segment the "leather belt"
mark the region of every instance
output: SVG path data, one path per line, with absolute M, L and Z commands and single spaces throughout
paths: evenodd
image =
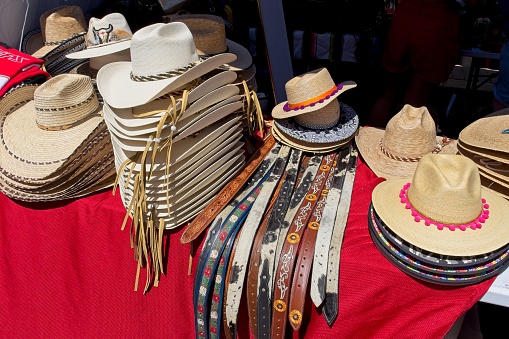
M 188 243 L 197 238 L 201 233 L 214 219 L 231 200 L 244 185 L 262 162 L 269 152 L 275 147 L 276 143 L 272 135 L 269 135 L 262 146 L 253 154 L 242 171 L 223 188 L 217 195 L 198 216 L 194 218 L 192 222 L 186 226 L 181 237 L 181 243 Z
M 247 285 L 246 289 L 248 306 L 248 312 L 250 328 L 255 338 L 257 337 L 257 324 L 256 315 L 257 297 L 256 299 L 258 285 L 257 283 L 258 271 L 260 260 L 260 250 L 265 232 L 268 225 L 269 219 L 273 212 L 276 201 L 281 191 L 284 181 L 281 179 L 273 195 L 259 228 L 253 244 L 250 256 L 249 265 L 247 276 Z M 286 177 L 284 173 L 282 177 Z
M 292 272 L 295 262 L 298 249 L 302 235 L 317 203 L 328 176 L 331 171 L 331 167 L 336 157 L 336 154 L 330 154 L 323 157 L 318 171 L 308 191 L 304 200 L 301 204 L 297 213 L 293 220 L 283 246 L 275 276 L 274 300 L 273 305 L 274 310 L 272 316 L 271 338 L 276 339 L 283 339 L 285 332 L 288 304 L 290 284 L 292 279 Z
M 329 173 L 324 187 L 321 192 L 319 199 L 307 224 L 300 242 L 300 247 L 298 251 L 298 256 L 295 265 L 290 293 L 289 312 L 288 318 L 293 329 L 297 331 L 301 327 L 304 312 L 304 308 L 311 269 L 313 263 L 312 259 L 313 257 L 318 230 L 320 226 L 322 214 L 327 202 L 329 192 L 334 176 L 336 163 L 334 163 Z M 338 158 L 337 154 L 335 158 L 337 163 Z
M 252 205 L 251 209 L 241 230 L 239 244 L 233 260 L 231 279 L 228 282 L 228 287 L 226 307 L 226 315 L 230 333 L 234 339 L 236 336 L 237 316 L 243 289 L 244 282 L 249 260 L 249 256 L 254 237 L 274 191 L 280 180 L 285 168 L 287 160 L 291 150 L 289 146 L 283 145 L 280 150 L 272 171 L 268 178 L 265 182 L 258 197 Z
M 339 278 L 340 253 L 345 229 L 348 217 L 356 170 L 356 166 L 358 157 L 358 151 L 355 143 L 353 141 L 342 191 L 340 200 L 337 211 L 329 250 L 328 263 L 326 282 L 326 289 L 325 300 L 323 308 L 324 317 L 328 325 L 331 327 L 338 314 L 339 301 L 338 300 Z
M 273 291 L 274 281 L 274 267 L 278 261 L 289 227 L 308 191 L 312 181 L 318 171 L 323 156 L 318 155 L 311 157 L 304 156 L 300 168 L 297 181 L 299 183 L 293 194 L 289 204 L 283 221 L 279 226 L 279 234 L 273 243 L 264 244 L 261 253 L 262 257 L 261 272 L 259 272 L 258 285 L 258 304 L 257 308 L 258 334 L 260 338 L 266 338 L 270 337 L 271 328 Z
M 325 298 L 325 290 L 328 255 L 337 210 L 341 195 L 344 180 L 346 173 L 346 169 L 350 154 L 351 144 L 347 147 L 343 148 L 339 151 L 339 154 L 332 184 L 328 194 L 326 205 L 322 213 L 322 219 L 317 234 L 313 261 L 310 291 L 311 299 L 316 307 L 320 307 Z
M 262 334 L 267 335 L 270 333 L 270 324 L 271 314 L 270 299 L 266 304 L 266 308 L 260 311 L 256 310 L 259 305 L 258 298 L 259 284 L 261 280 L 264 280 L 262 289 L 266 289 L 268 284 L 267 279 L 273 275 L 274 259 L 274 254 L 277 244 L 277 240 L 279 235 L 280 227 L 284 220 L 296 182 L 301 179 L 303 172 L 302 170 L 299 177 L 299 165 L 302 159 L 302 151 L 293 148 L 285 170 L 285 175 L 282 181 L 282 187 L 277 197 L 274 210 L 271 214 L 265 231 L 261 236 L 260 246 L 256 262 L 259 264 L 258 269 L 250 273 L 249 279 L 254 280 L 250 285 L 253 289 L 252 293 L 248 293 L 248 298 L 251 297 L 250 310 L 255 314 L 250 317 L 252 323 L 259 323 L 253 319 L 261 319 L 260 323 L 264 329 Z M 258 337 L 258 326 L 255 325 L 257 329 L 253 334 Z M 270 271 L 269 276 L 266 271 Z
M 195 295 L 194 300 L 196 300 L 195 307 L 195 316 L 196 336 L 199 338 L 209 338 L 208 325 L 208 302 L 210 291 L 221 256 L 229 240 L 236 232 L 247 216 L 253 203 L 256 199 L 268 175 L 260 181 L 260 182 L 239 204 L 228 216 L 222 224 L 216 237 L 208 253 L 205 254 L 206 260 L 202 271 L 198 271 L 195 278 L 199 281 L 199 288 L 194 291 Z

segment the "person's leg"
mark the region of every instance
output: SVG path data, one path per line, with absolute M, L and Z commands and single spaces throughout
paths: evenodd
M 409 104 L 414 107 L 428 106 L 428 105 L 433 94 L 437 89 L 438 85 L 426 81 L 417 76 L 413 75 L 410 78 L 405 94 L 404 100 L 404 104 Z M 430 111 L 430 113 L 437 124 L 437 118 L 439 117 L 434 116 L 435 114 Z
M 367 126 L 385 128 L 387 123 L 393 115 L 393 111 L 398 99 L 404 85 L 404 76 L 388 72 L 386 78 L 382 94 L 376 99 L 368 116 L 367 122 Z

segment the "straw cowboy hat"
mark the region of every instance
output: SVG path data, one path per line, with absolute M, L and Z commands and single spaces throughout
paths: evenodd
M 93 17 L 90 19 L 85 41 L 85 49 L 67 55 L 67 58 L 76 59 L 93 58 L 129 49 L 132 36 L 132 33 L 127 21 L 123 15 L 119 13 L 111 13 L 100 19 Z
M 30 32 L 24 37 L 22 44 L 22 51 L 36 57 L 46 59 L 71 47 L 84 41 L 84 37 L 87 30 L 86 21 L 82 9 L 78 6 L 61 6 L 48 11 L 44 13 L 40 16 L 40 28 Z
M 467 145 L 483 149 L 509 154 L 509 108 L 507 108 L 502 110 L 492 113 L 471 123 L 462 130 L 459 135 L 459 140 L 463 143 Z
M 275 119 L 283 119 L 297 116 L 322 109 L 347 90 L 357 87 L 354 81 L 346 81 L 336 85 L 333 80 L 330 74 L 326 68 L 321 68 L 295 77 L 289 80 L 285 85 L 286 94 L 288 100 L 280 103 L 273 108 L 271 116 Z
M 428 153 L 457 154 L 457 141 L 437 136 L 435 123 L 426 107 L 416 108 L 406 104 L 387 124 L 385 130 L 371 127 L 361 127 L 355 138 L 361 154 L 366 163 L 377 176 L 385 178 L 411 178 L 421 157 Z
M 471 256 L 480 255 L 497 250 L 509 243 L 509 229 L 506 225 L 509 217 L 509 202 L 500 196 L 482 187 L 478 169 L 473 161 L 461 155 L 447 154 L 425 154 L 419 162 L 412 179 L 389 179 L 379 184 L 372 193 L 372 202 L 375 211 L 386 226 L 403 240 L 424 250 L 440 255 L 461 256 Z
M 216 15 L 202 14 L 176 14 L 163 17 L 166 22 L 182 22 L 187 25 L 192 34 L 199 55 L 214 55 L 227 52 L 237 56 L 236 60 L 228 63 L 222 67 L 228 70 L 239 71 L 247 70 L 252 64 L 252 57 L 249 51 L 241 45 L 233 41 L 226 38 L 225 24 L 222 18 Z
M 186 25 L 179 22 L 165 24 L 160 23 L 147 26 L 134 33 L 131 42 L 131 62 L 116 62 L 103 66 L 98 73 L 97 78 L 98 88 L 104 99 L 110 106 L 117 108 L 124 108 L 142 105 L 164 94 L 177 89 L 223 64 L 235 60 L 235 55 L 230 53 L 219 54 L 203 59 L 198 56 L 192 35 Z
M 101 107 L 98 101 L 90 78 L 82 75 L 63 74 L 50 79 L 36 89 L 32 97 L 26 92 L 25 105 L 0 110 L 0 138 L 3 145 L 0 149 L 0 155 L 2 171 L 18 177 L 35 178 L 43 178 L 52 174 L 70 159 L 78 154 L 82 153 L 88 142 L 107 129 L 103 122 Z

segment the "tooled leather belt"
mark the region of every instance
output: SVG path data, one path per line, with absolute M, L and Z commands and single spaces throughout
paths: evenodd
M 256 338 L 257 336 L 257 332 L 256 311 L 257 301 L 256 296 L 258 287 L 257 282 L 258 271 L 260 259 L 260 250 L 264 234 L 268 225 L 269 219 L 274 209 L 276 201 L 281 191 L 284 181 L 281 179 L 274 193 L 255 237 L 251 251 L 249 262 L 249 266 L 247 274 L 246 292 L 247 296 L 249 322 L 251 331 Z M 228 339 L 230 339 L 229 329 L 224 332 L 228 332 Z M 283 173 L 283 178 L 285 177 L 285 173 Z
M 272 135 L 269 135 L 262 146 L 254 153 L 242 171 L 223 188 L 217 195 L 207 206 L 190 224 L 185 227 L 181 237 L 181 243 L 188 243 L 197 238 L 231 200 L 244 185 L 269 153 L 274 147 L 276 143 Z
M 277 195 L 274 195 L 275 199 L 274 206 L 270 214 L 264 221 L 257 234 L 250 257 L 247 281 L 248 281 L 246 290 L 248 303 L 248 313 L 251 330 L 255 338 L 258 338 L 258 332 L 257 309 L 258 300 L 257 296 L 258 292 L 258 281 L 262 263 L 263 262 L 261 253 L 268 243 L 275 243 L 279 230 L 279 226 L 282 222 L 288 206 L 295 184 L 298 174 L 298 169 L 302 154 L 300 150 L 292 149 L 291 153 L 284 172 Z M 265 317 L 271 314 L 264 313 Z M 273 252 L 269 255 L 273 257 Z
M 338 299 L 340 254 L 344 233 L 348 217 L 356 170 L 356 166 L 358 157 L 358 151 L 355 142 L 353 142 L 342 191 L 340 200 L 337 211 L 329 250 L 327 271 L 325 300 L 323 308 L 324 317 L 329 326 L 333 326 L 332 325 L 337 316 L 339 303 Z
M 231 336 L 236 338 L 237 316 L 243 289 L 244 281 L 248 265 L 249 257 L 254 237 L 267 207 L 268 202 L 272 196 L 274 191 L 280 180 L 285 168 L 287 160 L 291 150 L 289 146 L 283 145 L 280 150 L 272 171 L 265 183 L 259 195 L 253 204 L 239 235 L 239 246 L 236 251 L 233 259 L 231 279 L 228 282 L 227 300 L 226 305 L 226 318 Z
M 283 339 L 285 334 L 290 286 L 292 275 L 300 240 L 307 224 L 310 219 L 324 187 L 336 157 L 335 153 L 324 156 L 318 171 L 308 191 L 304 200 L 301 204 L 297 213 L 293 220 L 283 246 L 275 275 L 275 282 L 272 321 L 271 338 L 276 339 Z
M 266 338 L 270 337 L 272 314 L 273 286 L 274 286 L 274 267 L 278 261 L 288 230 L 295 216 L 311 185 L 313 179 L 317 173 L 322 159 L 322 155 L 317 155 L 310 158 L 306 156 L 303 159 L 301 169 L 299 173 L 300 180 L 298 180 L 299 184 L 293 193 L 285 215 L 283 222 L 279 223 L 279 233 L 273 233 L 278 235 L 274 242 L 268 242 L 263 245 L 261 255 L 261 269 L 258 274 L 257 314 L 258 334 L 258 338 Z
M 338 156 L 336 156 L 336 160 L 330 171 L 323 189 L 310 219 L 305 228 L 303 235 L 300 241 L 300 247 L 298 251 L 298 256 L 295 265 L 290 293 L 289 311 L 288 318 L 292 327 L 295 331 L 299 330 L 302 323 L 307 290 L 311 269 L 313 262 L 313 257 L 318 228 L 320 227 L 322 214 L 327 202 L 329 192 L 334 176 Z
M 316 307 L 320 307 L 325 299 L 325 289 L 329 247 L 336 217 L 336 213 L 340 199 L 348 161 L 350 154 L 351 146 L 341 149 L 338 157 L 336 169 L 331 187 L 327 199 L 327 203 L 322 214 L 322 219 L 317 234 L 313 261 L 310 291 L 311 299 Z

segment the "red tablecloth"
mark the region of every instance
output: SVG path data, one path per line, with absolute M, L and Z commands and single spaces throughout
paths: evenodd
M 1 337 L 12 338 L 194 338 L 192 299 L 193 277 L 187 274 L 190 246 L 179 244 L 181 230 L 168 232 L 166 276 L 162 277 L 159 287 L 152 288 L 146 295 L 142 294 L 144 275 L 140 281 L 140 291 L 133 292 L 136 263 L 129 245 L 129 232 L 120 230 L 125 211 L 119 196 L 106 191 L 73 201 L 38 204 L 15 202 L 0 193 L 0 311 Z M 308 301 L 309 320 L 294 337 L 319 338 L 442 338 L 457 318 L 485 294 L 494 278 L 477 285 L 455 288 L 429 284 L 413 279 L 400 271 L 381 255 L 372 243 L 367 228 L 367 210 L 372 190 L 380 181 L 361 160 L 358 167 L 351 207 L 341 256 L 339 317 L 330 329 L 321 315 Z M 242 326 L 239 338 L 249 338 L 245 305 L 240 315 Z M 194 273 L 198 260 L 197 255 L 193 264 Z

